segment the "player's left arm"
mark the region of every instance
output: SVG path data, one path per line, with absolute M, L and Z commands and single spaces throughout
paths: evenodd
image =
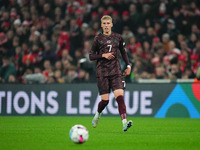
M 123 39 L 121 38 L 119 45 L 119 49 L 123 59 L 125 62 L 127 66 L 127 67 L 124 72 L 123 75 L 125 76 L 130 75 L 131 71 L 131 67 L 128 57 L 125 46 L 126 46 L 126 45 Z

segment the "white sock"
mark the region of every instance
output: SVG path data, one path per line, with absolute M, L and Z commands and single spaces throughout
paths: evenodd
M 127 123 L 127 119 L 123 119 L 122 122 L 123 125 Z
M 95 115 L 95 118 L 100 118 L 101 115 L 102 114 L 97 111 Z

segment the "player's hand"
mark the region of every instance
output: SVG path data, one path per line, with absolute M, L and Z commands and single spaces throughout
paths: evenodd
M 115 53 L 113 52 L 109 53 L 106 53 L 102 54 L 102 58 L 103 57 L 109 60 L 116 58 L 115 57 L 113 54 Z
M 125 76 L 125 77 L 129 75 L 130 75 L 131 71 L 131 67 L 126 67 L 128 68 L 124 71 L 123 76 Z

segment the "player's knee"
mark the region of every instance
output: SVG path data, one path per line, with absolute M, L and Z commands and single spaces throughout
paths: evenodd
M 119 90 L 115 90 L 114 93 L 116 99 L 118 98 L 116 97 L 123 96 L 124 95 L 124 91 L 121 89 L 117 89 Z

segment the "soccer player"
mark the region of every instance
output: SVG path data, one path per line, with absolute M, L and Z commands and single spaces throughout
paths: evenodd
M 127 67 L 123 74 L 125 76 L 130 75 L 131 70 L 131 66 L 129 62 L 127 54 L 125 48 L 125 44 L 120 34 L 115 33 L 111 31 L 112 26 L 113 27 L 112 19 L 109 15 L 104 15 L 101 19 L 101 26 L 103 30 L 103 33 L 99 33 L 94 39 L 91 50 L 90 56 L 90 60 L 94 61 L 94 60 L 98 61 L 96 63 L 96 76 L 98 89 L 101 97 L 101 100 L 98 105 L 98 109 L 93 119 L 92 123 L 93 127 L 96 127 L 97 125 L 102 112 L 109 102 L 109 95 L 111 88 L 113 92 L 116 100 L 118 104 L 118 108 L 120 116 L 121 116 L 123 127 L 123 131 L 127 131 L 132 125 L 133 123 L 131 120 L 127 122 L 126 115 L 126 107 L 124 101 L 124 96 L 123 98 L 124 93 L 125 83 L 122 76 L 120 63 L 119 60 L 119 52 L 121 53 L 122 57 L 125 62 L 127 66 Z

